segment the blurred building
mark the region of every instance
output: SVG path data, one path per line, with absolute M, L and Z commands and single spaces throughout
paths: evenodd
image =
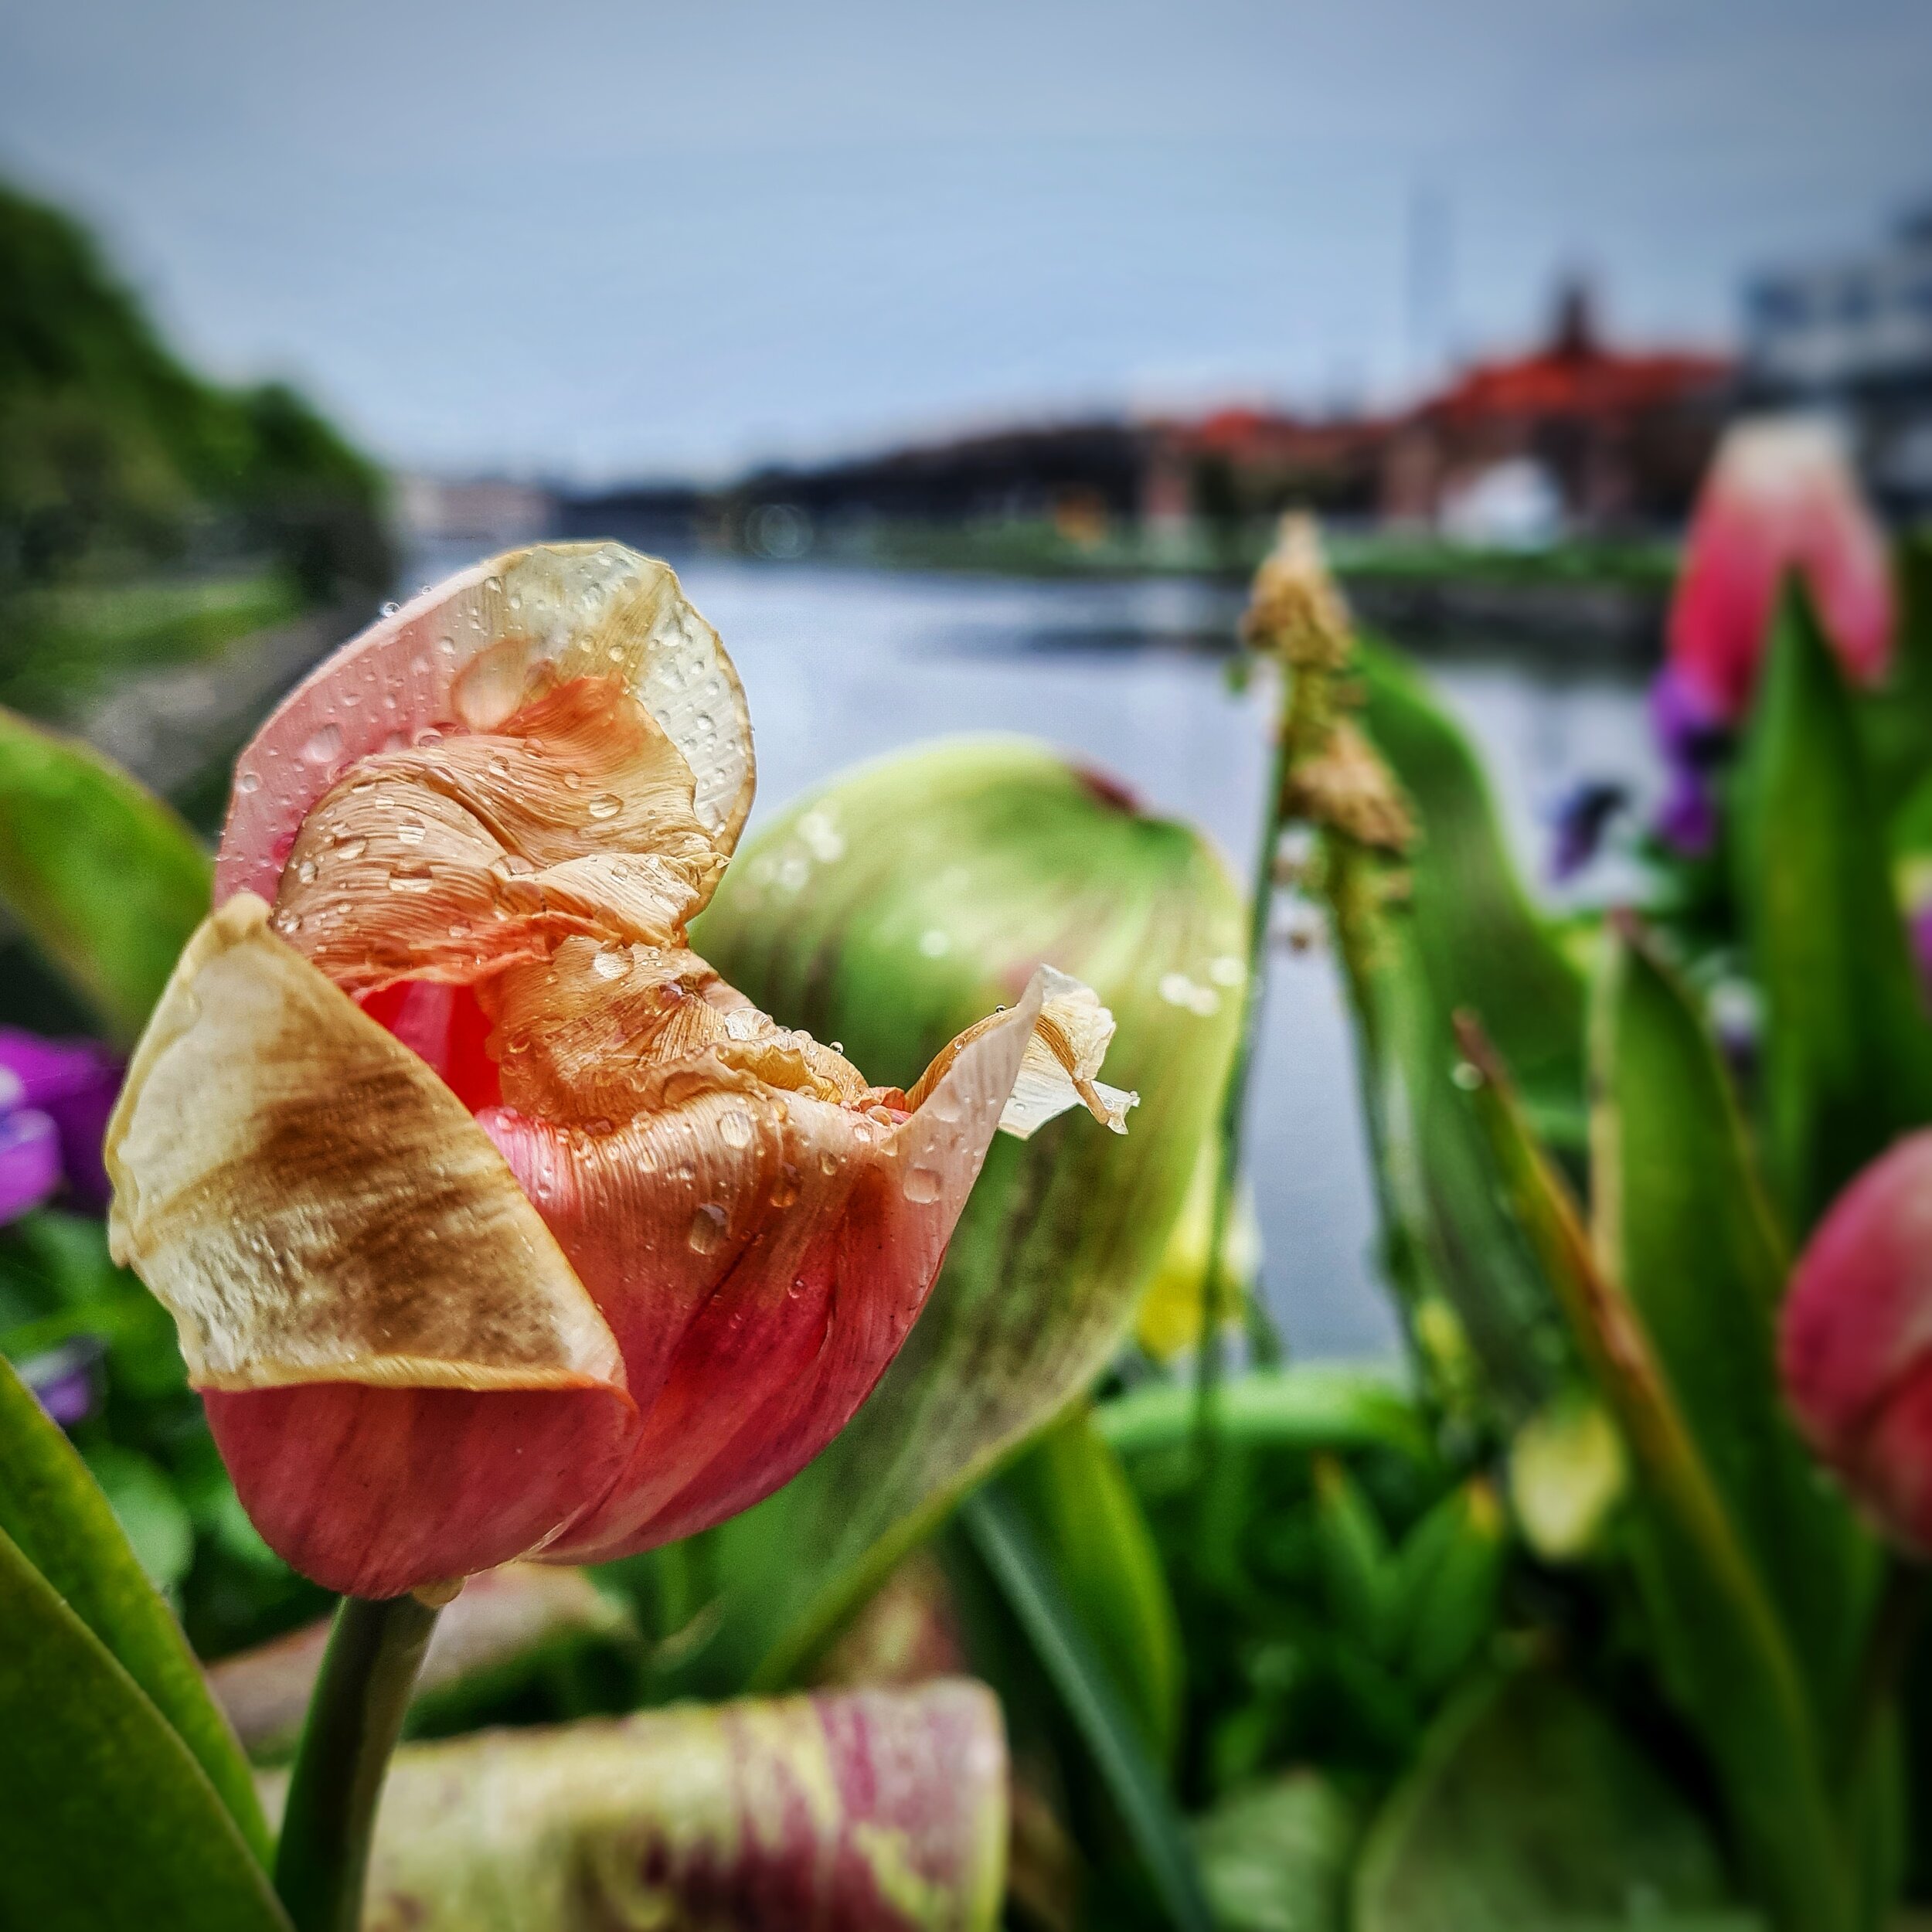
M 1563 292 L 1547 341 L 1525 355 L 1475 362 L 1392 425 L 1381 454 L 1379 508 L 1384 519 L 1444 529 L 1472 539 L 1538 541 L 1565 529 L 1590 532 L 1674 525 L 1685 515 L 1730 401 L 1733 369 L 1726 358 L 1682 349 L 1641 351 L 1614 348 L 1602 340 L 1587 288 L 1575 284 Z
M 1932 507 L 1932 206 L 1903 222 L 1877 247 L 1846 257 L 1774 270 L 1757 278 L 1747 291 L 1744 307 L 1746 394 L 1753 403 L 1829 407 L 1848 419 L 1871 481 L 1895 509 L 1923 512 Z

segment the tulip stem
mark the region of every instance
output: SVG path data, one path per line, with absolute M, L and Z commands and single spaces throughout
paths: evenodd
M 1198 1450 L 1204 1468 L 1213 1448 L 1216 1396 L 1223 1366 L 1224 1260 L 1240 1175 L 1248 1091 L 1258 1043 L 1267 968 L 1267 941 L 1274 903 L 1286 784 L 1294 747 L 1294 696 L 1301 681 L 1298 672 L 1284 665 L 1257 848 L 1250 883 L 1246 968 L 1240 1027 L 1223 1091 L 1217 1128 L 1216 1170 L 1212 1201 L 1197 1367 L 1196 1429 Z
M 297 1932 L 355 1932 L 361 1920 L 371 1837 L 379 1795 L 439 1611 L 413 1594 L 381 1600 L 345 1597 L 338 1609 L 309 1709 L 290 1783 L 276 1858 L 275 1886 Z

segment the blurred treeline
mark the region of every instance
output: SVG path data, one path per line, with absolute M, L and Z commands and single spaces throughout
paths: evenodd
M 63 213 L 0 185 L 0 699 L 47 716 L 69 716 L 121 670 L 195 658 L 315 604 L 379 590 L 391 573 L 381 474 L 295 391 L 280 382 L 232 389 L 204 379 L 171 352 L 135 294 L 116 277 L 83 226 Z

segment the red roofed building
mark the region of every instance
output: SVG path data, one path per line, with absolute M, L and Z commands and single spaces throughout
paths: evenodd
M 1574 285 L 1562 296 L 1552 337 L 1543 348 L 1522 357 L 1476 363 L 1393 427 L 1383 454 L 1380 509 L 1390 519 L 1436 524 L 1452 499 L 1502 464 L 1532 463 L 1549 477 L 1571 525 L 1590 529 L 1675 523 L 1685 515 L 1721 423 L 1732 377 L 1732 364 L 1718 355 L 1684 352 L 1628 352 L 1606 348 L 1598 338 L 1586 291 Z

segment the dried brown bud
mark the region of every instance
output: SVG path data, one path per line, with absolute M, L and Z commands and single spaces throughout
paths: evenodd
M 1390 772 L 1366 736 L 1351 721 L 1338 721 L 1321 751 L 1294 765 L 1287 779 L 1284 807 L 1289 814 L 1310 820 L 1367 845 L 1396 854 L 1406 851 L 1413 837 L 1414 826 L 1409 808 Z
M 1257 651 L 1277 655 L 1297 668 L 1338 670 L 1346 664 L 1352 646 L 1352 626 L 1346 604 L 1328 566 L 1315 521 L 1304 512 L 1290 512 L 1281 519 L 1277 543 L 1257 569 L 1242 626 L 1243 639 Z

